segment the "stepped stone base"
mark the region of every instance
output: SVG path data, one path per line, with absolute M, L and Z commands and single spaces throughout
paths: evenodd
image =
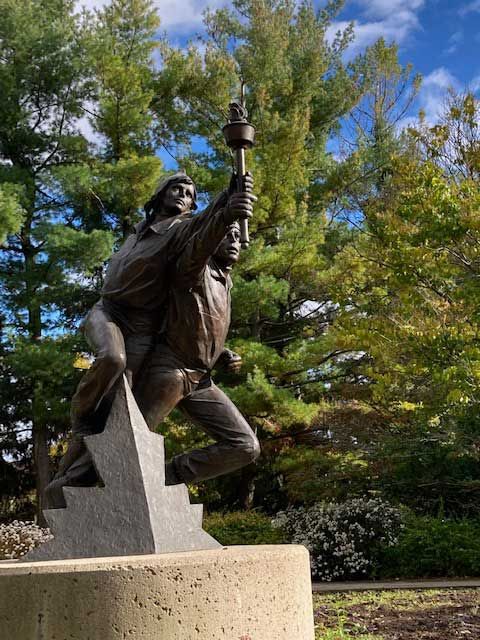
M 0 639 L 5 640 L 244 640 L 314 640 L 309 554 L 304 547 L 293 545 L 226 547 L 212 550 L 139 556 L 33 562 L 0 562 Z

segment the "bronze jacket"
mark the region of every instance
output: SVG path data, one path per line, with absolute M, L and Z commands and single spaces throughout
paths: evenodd
M 214 224 L 205 224 L 188 242 L 171 270 L 171 285 L 164 342 L 185 367 L 210 372 L 223 350 L 230 323 L 231 292 L 232 282 L 228 269 L 222 269 L 215 261 L 213 255 L 226 234 L 226 229 Z
M 225 234 L 227 227 L 223 215 L 223 208 L 226 202 L 226 193 L 222 193 L 202 214 L 185 214 L 163 219 L 153 224 L 139 223 L 132 234 L 110 260 L 102 290 L 102 303 L 118 324 L 124 333 L 133 333 L 139 335 L 149 335 L 162 329 L 165 323 L 168 288 L 167 270 L 191 239 L 203 229 L 208 230 L 203 234 L 206 238 L 212 232 L 217 238 L 219 234 Z

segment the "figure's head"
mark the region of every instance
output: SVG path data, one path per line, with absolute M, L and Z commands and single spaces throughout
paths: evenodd
M 238 261 L 240 256 L 241 243 L 240 242 L 240 228 L 238 222 L 235 222 L 229 226 L 227 233 L 215 252 L 215 259 L 222 267 L 230 267 Z
M 147 220 L 151 220 L 160 212 L 167 217 L 190 212 L 197 208 L 196 201 L 197 194 L 195 185 L 192 179 L 183 172 L 179 172 L 161 180 L 158 185 L 156 190 L 150 201 L 146 203 L 144 208 L 147 216 Z

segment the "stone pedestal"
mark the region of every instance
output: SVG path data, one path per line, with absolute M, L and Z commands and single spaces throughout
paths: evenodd
M 0 639 L 5 640 L 246 640 L 314 640 L 312 598 L 308 552 L 304 547 L 292 545 L 227 547 L 212 550 L 139 556 L 33 562 L 0 562 Z

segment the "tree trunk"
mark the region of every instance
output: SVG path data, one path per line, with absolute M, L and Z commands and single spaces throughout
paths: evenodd
M 253 463 L 242 469 L 238 489 L 238 496 L 241 507 L 249 511 L 253 506 L 256 483 L 256 473 L 257 469 L 255 463 Z
M 37 521 L 40 526 L 47 526 L 43 514 L 44 491 L 50 479 L 48 440 L 48 430 L 44 421 L 38 418 L 37 406 L 35 373 L 32 372 L 31 392 L 33 456 L 34 470 L 36 481 L 37 507 Z M 24 226 L 22 243 L 25 262 L 25 281 L 27 293 L 28 331 L 30 342 L 34 344 L 41 339 L 42 331 L 41 308 L 36 296 L 36 290 L 31 283 L 35 281 L 35 273 L 37 266 L 35 261 L 36 251 L 32 245 L 30 236 L 31 216 Z
M 48 451 L 48 431 L 46 425 L 37 423 L 33 420 L 32 428 L 33 438 L 33 451 L 37 498 L 37 521 L 40 526 L 46 526 L 46 522 L 43 515 L 44 501 L 44 491 L 50 479 L 50 465 Z

